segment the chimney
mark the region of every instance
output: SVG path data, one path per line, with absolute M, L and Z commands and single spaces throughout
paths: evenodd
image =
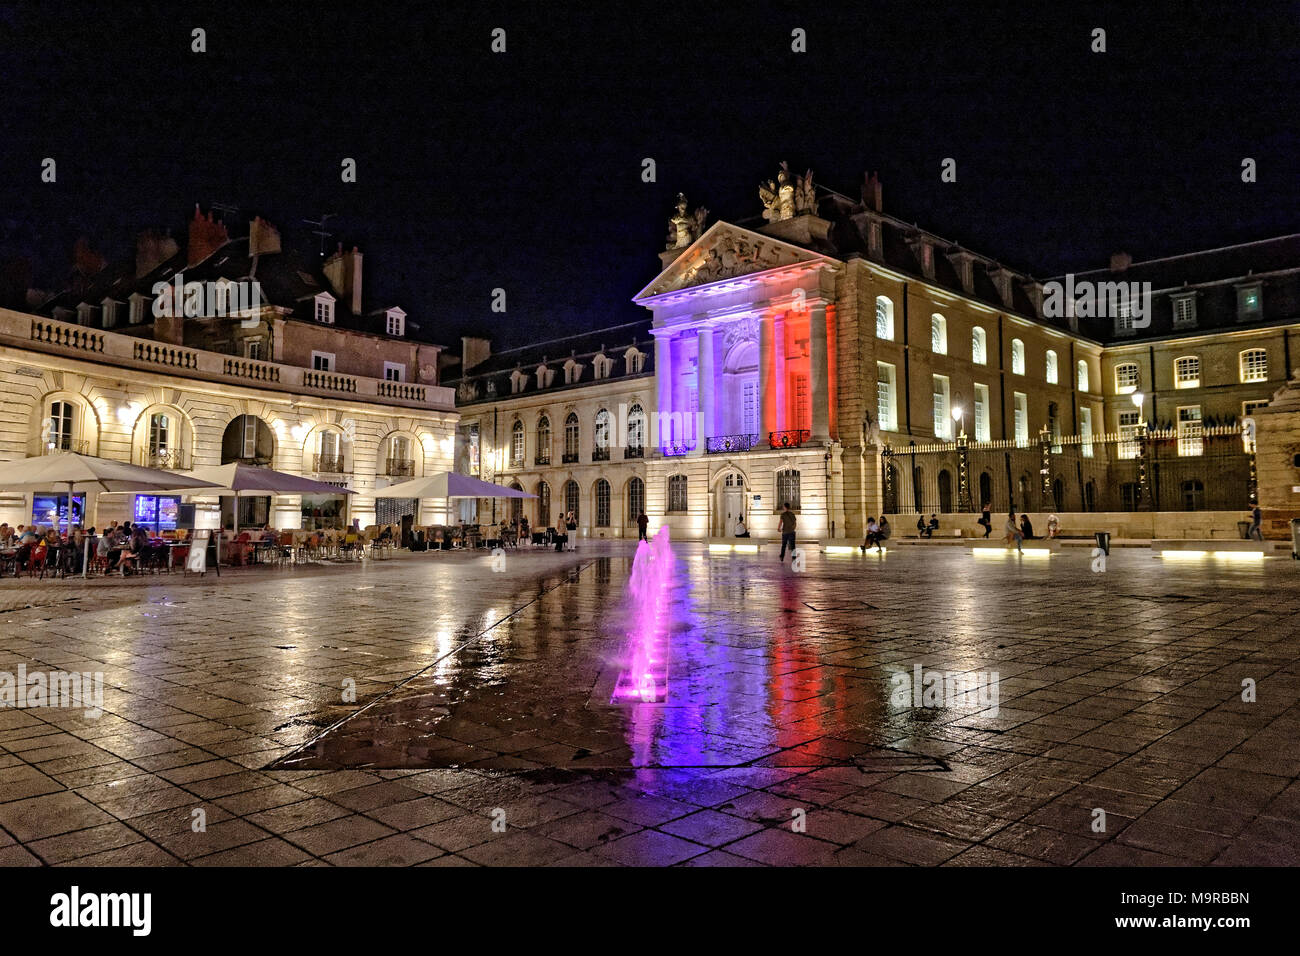
M 187 268 L 203 262 L 230 239 L 223 223 L 214 221 L 211 212 L 205 217 L 196 203 L 194 215 L 189 224 L 187 247 Z
M 462 336 L 462 362 L 461 375 L 466 374 L 485 361 L 490 357 L 490 340 L 476 337 Z
M 141 278 L 153 271 L 164 262 L 175 256 L 179 250 L 177 243 L 170 235 L 164 235 L 154 230 L 147 230 L 137 235 L 135 278 Z
M 1118 252 L 1112 254 L 1110 258 L 1110 271 L 1113 273 L 1124 273 L 1132 264 L 1132 256 L 1126 252 Z
M 345 253 L 340 242 L 335 253 L 322 264 L 322 270 L 337 297 L 348 301 L 352 312 L 358 316 L 361 312 L 362 272 L 362 255 L 355 246 Z
M 355 245 L 350 252 L 345 255 L 345 268 L 346 280 L 351 298 L 351 309 L 354 315 L 360 315 L 362 310 L 362 255 Z
M 250 256 L 277 254 L 281 252 L 281 243 L 279 231 L 271 224 L 259 216 L 250 223 L 249 234 L 249 252 Z
M 877 173 L 864 174 L 864 182 L 861 188 L 861 194 L 863 205 L 867 208 L 878 213 L 883 212 L 882 191 L 882 186 Z
M 322 264 L 322 272 L 329 283 L 336 296 L 341 298 L 346 295 L 345 290 L 344 263 L 342 246 L 339 242 L 336 252 L 330 255 Z

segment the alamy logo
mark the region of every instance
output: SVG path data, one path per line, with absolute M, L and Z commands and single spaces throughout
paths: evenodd
M 157 281 L 151 289 L 154 296 L 153 312 L 154 318 L 173 317 L 244 317 L 246 323 L 256 325 L 263 300 L 259 282 L 255 280 L 192 282 L 184 282 L 183 273 L 177 272 L 170 282 Z
M 922 665 L 915 664 L 912 673 L 901 671 L 891 674 L 892 691 L 890 700 L 891 706 L 902 708 L 909 707 L 933 708 L 956 707 L 977 707 L 988 712 L 988 716 L 997 717 L 999 710 L 999 672 L 949 672 L 923 669 Z
M 1078 317 L 1082 318 L 1107 317 L 1126 320 L 1128 327 L 1139 329 L 1150 327 L 1152 287 L 1150 282 L 1130 282 L 1075 280 L 1074 274 L 1066 273 L 1064 285 L 1055 279 L 1044 284 L 1043 315 L 1047 318 Z
M 78 886 L 73 885 L 68 893 L 56 893 L 51 898 L 50 926 L 61 928 L 92 927 L 130 927 L 136 937 L 148 936 L 151 931 L 151 893 L 92 893 L 82 894 Z
M 28 672 L 25 665 L 19 665 L 17 674 L 0 670 L 0 707 L 29 708 L 82 708 L 87 718 L 98 719 L 103 713 L 103 672 Z

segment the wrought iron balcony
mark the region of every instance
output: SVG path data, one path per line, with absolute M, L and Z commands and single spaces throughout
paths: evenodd
M 577 463 L 579 460 L 579 455 L 575 452 L 571 453 L 567 452 L 562 455 L 562 463 L 565 464 Z
M 639 459 L 644 458 L 645 451 L 643 446 L 629 446 L 624 449 L 624 459 Z
M 337 455 L 330 456 L 316 455 L 314 459 L 314 472 L 320 474 L 347 474 L 346 463 L 343 456 Z
M 264 456 L 258 455 L 246 456 L 242 455 L 227 457 L 223 455 L 222 461 L 222 465 L 234 463 L 254 466 L 259 467 L 269 467 L 272 463 L 272 456 L 268 455 Z
M 706 438 L 706 454 L 720 454 L 744 452 L 752 449 L 759 441 L 759 434 L 736 434 Z
M 672 441 L 662 446 L 662 452 L 664 456 L 669 457 L 683 456 L 694 450 L 695 444 L 684 441 Z
M 158 449 L 153 451 L 147 450 L 142 451 L 140 463 L 146 467 L 167 470 L 188 470 L 187 457 L 184 451 L 177 449 Z
M 386 460 L 386 468 L 385 475 L 392 477 L 413 477 L 415 464 L 414 460 L 406 459 L 393 459 L 391 458 Z
M 608 461 L 610 458 L 610 450 L 608 446 L 604 447 L 596 446 L 592 452 L 592 461 Z
M 548 453 L 535 455 L 535 466 L 547 466 L 551 464 L 551 457 L 549 451 Z
M 811 433 L 809 429 L 794 429 L 796 430 L 775 431 L 769 433 L 768 438 L 769 446 L 774 449 L 795 448 L 801 447 L 810 439 Z
M 51 455 L 68 452 L 84 455 L 89 455 L 89 442 L 85 440 L 73 440 L 66 438 L 56 438 L 51 440 L 47 438 L 41 447 L 41 455 Z

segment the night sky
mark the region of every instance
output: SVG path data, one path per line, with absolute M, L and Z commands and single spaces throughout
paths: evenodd
M 1222 5 L 1223 14 L 1176 5 L 938 4 L 654 4 L 460 3 L 244 4 L 230 0 L 218 5 L 47 5 L 0 9 L 0 262 L 29 257 L 37 287 L 55 291 L 66 280 L 73 242 L 82 235 L 110 259 L 130 254 L 136 231 L 161 226 L 181 238 L 195 202 L 236 204 L 241 222 L 259 213 L 282 229 L 286 243 L 317 254 L 318 240 L 301 221 L 332 212 L 331 233 L 365 253 L 367 308 L 401 304 L 429 337 L 449 345 L 462 333 L 489 334 L 500 347 L 640 318 L 630 298 L 656 274 L 676 191 L 731 222 L 760 215 L 756 184 L 774 175 L 779 160 L 856 199 L 863 170 L 880 171 L 886 211 L 1040 277 L 1103 266 L 1115 250 L 1140 259 L 1297 232 L 1300 4 Z M 358 160 L 358 183 L 339 180 L 344 156 Z M 944 156 L 958 160 L 957 183 L 939 181 Z M 1258 183 L 1241 182 L 1242 157 L 1258 161 Z M 507 30 L 507 53 L 489 52 L 493 27 Z M 1107 53 L 1090 53 L 1092 28 L 1106 29 Z M 489 311 L 494 287 L 507 290 L 507 314 Z M 791 52 L 791 29 L 807 30 L 808 53 Z M 192 28 L 207 30 L 207 53 L 190 52 Z M 40 163 L 57 160 L 58 183 L 40 183 Z M 657 183 L 641 182 L 641 160 L 656 160 Z

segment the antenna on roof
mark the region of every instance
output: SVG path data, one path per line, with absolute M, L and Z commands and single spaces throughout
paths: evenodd
M 318 227 L 312 232 L 320 238 L 320 257 L 324 259 L 326 242 L 333 234 L 325 230 L 325 225 L 330 218 L 337 218 L 337 214 L 323 214 L 318 221 L 310 220 L 301 220 L 305 224 L 312 225 Z
M 237 218 L 239 207 L 236 205 L 216 201 L 212 201 L 210 204 L 210 210 L 221 213 L 220 221 L 224 223 L 227 216 L 233 220 Z

